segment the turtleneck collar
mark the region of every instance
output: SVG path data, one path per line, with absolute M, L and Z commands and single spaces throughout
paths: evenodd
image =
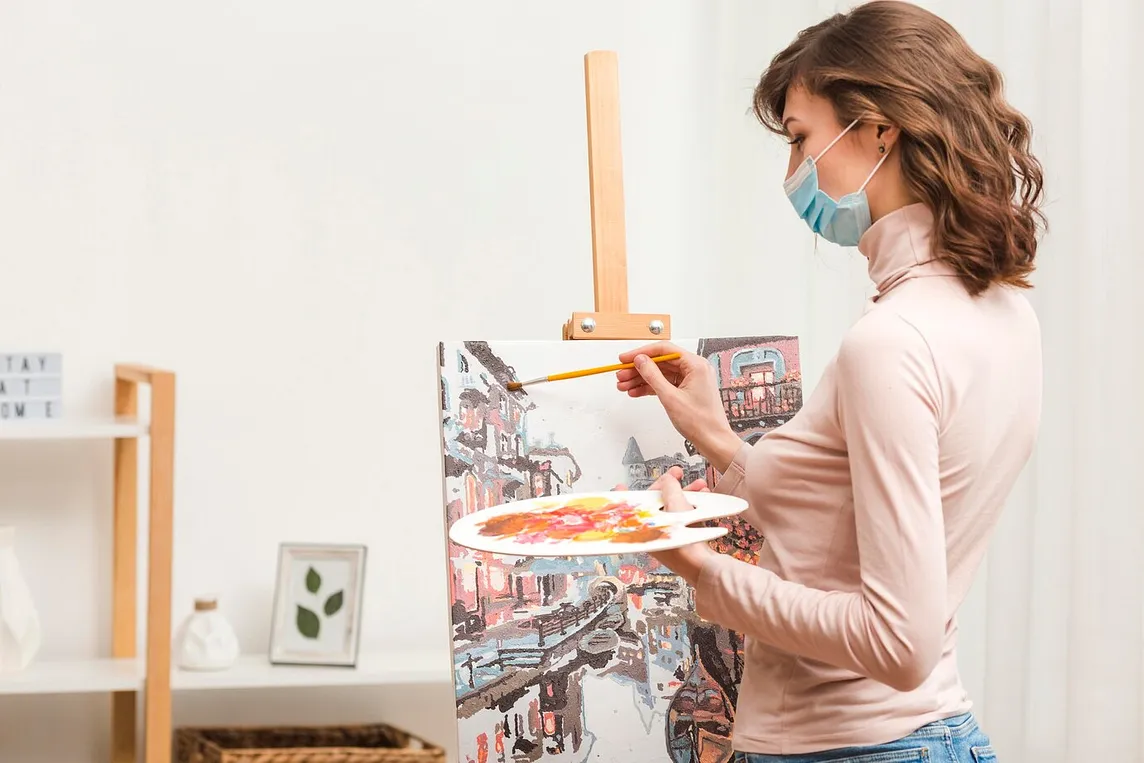
M 868 260 L 868 272 L 877 289 L 878 296 L 882 296 L 899 283 L 910 278 L 925 275 L 946 275 L 946 269 L 934 258 L 932 244 L 934 219 L 932 211 L 923 203 L 914 203 L 890 212 L 877 221 L 867 230 L 858 243 L 858 249 Z

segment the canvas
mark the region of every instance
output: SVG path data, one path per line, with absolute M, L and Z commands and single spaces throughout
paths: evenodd
M 691 588 L 648 555 L 559 558 L 505 557 L 449 544 L 447 562 L 460 760 L 466 763 L 589 761 L 636 763 L 721 763 L 731 758 L 730 734 L 742 665 L 742 636 L 697 618 Z M 610 363 L 636 342 L 443 342 L 438 349 L 446 527 L 475 511 L 519 499 L 612 489 L 617 483 L 644 490 L 672 465 L 682 467 L 686 483 L 701 477 L 713 485 L 718 475 L 673 428 L 655 398 L 633 399 L 616 390 L 614 375 L 606 374 L 506 391 L 508 382 Z M 727 418 L 743 439 L 752 443 L 801 409 L 802 393 L 797 337 L 773 336 L 673 341 L 714 365 Z M 740 517 L 717 520 L 731 530 L 711 544 L 720 551 L 753 563 L 763 538 Z

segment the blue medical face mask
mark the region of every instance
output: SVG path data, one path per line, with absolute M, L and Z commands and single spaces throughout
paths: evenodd
M 884 154 L 857 191 L 846 195 L 836 201 L 818 187 L 817 161 L 859 122 L 855 120 L 833 140 L 815 157 L 808 157 L 784 183 L 784 190 L 796 212 L 814 232 L 827 240 L 842 246 L 856 246 L 864 233 L 871 226 L 871 216 L 865 188 L 888 156 Z

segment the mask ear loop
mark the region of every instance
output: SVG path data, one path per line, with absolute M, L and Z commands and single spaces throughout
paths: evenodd
M 816 166 L 823 155 L 828 151 L 858 123 L 860 119 L 855 119 L 815 157 L 812 160 Z
M 889 156 L 890 151 L 887 151 L 876 164 L 858 190 L 858 193 L 861 193 L 872 179 L 878 170 Z

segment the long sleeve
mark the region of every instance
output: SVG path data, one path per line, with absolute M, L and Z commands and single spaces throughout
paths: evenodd
M 748 501 L 748 506 L 742 517 L 760 533 L 765 533 L 759 510 L 759 506 L 751 501 L 745 479 L 747 465 L 752 448 L 751 444 L 744 442 L 738 449 L 727 469 L 716 482 L 713 488 L 714 492 L 731 495 Z
M 891 310 L 879 310 L 865 316 L 846 338 L 836 360 L 837 416 L 849 462 L 860 576 L 858 591 L 824 591 L 784 580 L 772 572 L 725 556 L 714 556 L 702 569 L 697 586 L 698 614 L 776 648 L 853 671 L 905 692 L 923 683 L 941 657 L 947 606 L 946 552 L 939 470 L 938 444 L 942 407 L 941 387 L 930 348 L 916 328 Z
M 745 441 L 736 452 L 730 465 L 717 481 L 713 488 L 714 492 L 731 495 L 748 500 L 744 482 L 747 459 L 751 446 Z

